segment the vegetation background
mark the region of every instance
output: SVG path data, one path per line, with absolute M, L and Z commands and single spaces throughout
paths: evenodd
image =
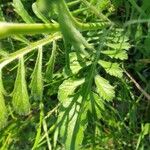
M 0 150 L 28 150 L 32 149 L 43 150 L 59 149 L 74 150 L 80 149 L 103 150 L 150 150 L 150 94 L 150 54 L 150 4 L 149 0 L 65 0 L 0 0 L 0 87 Z M 14 23 L 12 28 L 3 22 Z M 19 23 L 23 23 L 23 29 L 20 29 Z

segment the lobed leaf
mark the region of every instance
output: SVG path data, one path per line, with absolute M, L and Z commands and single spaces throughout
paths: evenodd
M 120 67 L 118 63 L 114 63 L 108 62 L 101 60 L 99 60 L 98 63 L 99 64 L 104 68 L 107 73 L 113 76 L 120 78 L 123 76 L 123 71 Z
M 64 102 L 68 99 L 69 99 L 69 96 L 73 95 L 76 88 L 82 84 L 83 84 L 85 80 L 83 79 L 76 80 L 70 79 L 66 80 L 59 86 L 58 94 L 58 97 L 59 101 L 63 103 Z
M 122 60 L 124 60 L 128 59 L 128 56 L 126 51 L 124 50 L 104 50 L 106 51 L 101 51 L 101 53 L 102 53 L 109 56 L 110 58 L 114 58 Z
M 118 43 L 106 43 L 107 46 L 116 50 L 127 50 L 131 47 L 129 43 L 127 42 L 122 42 Z
M 102 98 L 108 101 L 111 101 L 115 96 L 115 94 L 114 87 L 109 84 L 109 81 L 98 75 L 96 75 L 95 78 L 95 82 L 97 89 L 97 91 Z
M 81 69 L 91 64 L 91 62 L 89 61 L 83 62 L 83 61 L 85 57 L 84 55 L 81 55 L 81 59 L 83 60 L 78 60 L 77 54 L 75 52 L 71 52 L 69 55 L 70 59 L 70 68 L 73 74 L 77 74 Z

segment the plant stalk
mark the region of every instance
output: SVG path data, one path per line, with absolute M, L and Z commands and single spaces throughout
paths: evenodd
M 24 34 L 36 34 L 45 33 L 54 32 L 52 33 L 59 31 L 59 25 L 57 24 L 32 24 L 16 23 L 7 23 L 3 22 L 5 23 L 0 23 L 0 38 L 2 38 L 13 35 Z

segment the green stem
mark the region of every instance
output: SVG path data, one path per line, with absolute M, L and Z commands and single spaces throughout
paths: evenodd
M 63 12 L 65 13 L 75 26 L 76 28 L 82 31 L 88 30 L 92 30 L 101 29 L 105 27 L 107 27 L 111 25 L 112 25 L 112 23 L 109 19 L 105 18 L 105 21 L 96 23 L 82 23 L 76 20 L 69 10 L 67 6 L 67 5 L 64 0 L 59 0 L 55 1 L 59 4 L 57 4 L 58 6 L 61 2 L 61 7 L 63 8 Z M 107 19 L 107 23 L 106 21 Z
M 68 2 L 67 5 L 69 7 L 71 7 L 80 3 L 80 0 L 75 0 L 77 1 Z
M 22 34 L 34 34 L 49 33 L 53 33 L 59 31 L 60 31 L 60 25 L 56 23 L 50 23 L 46 24 L 38 23 L 32 24 L 34 23 L 29 24 L 19 23 L 9 23 L 1 22 L 0 25 L 0 38 L 4 38 L 8 36 Z M 69 10 L 67 6 L 67 5 L 64 0 L 58 0 L 55 2 L 59 3 L 57 5 L 61 3 L 61 7 L 63 8 L 63 12 L 64 12 L 74 25 L 75 27 L 81 31 L 90 30 L 94 30 L 101 29 L 107 27 L 111 25 L 111 23 L 110 21 L 106 22 L 90 23 L 82 23 L 77 21 L 73 16 Z M 78 1 L 79 0 L 75 1 L 78 2 Z
M 19 23 L 21 24 L 17 23 L 0 23 L 0 38 L 4 38 L 8 36 L 22 34 L 26 34 L 24 35 L 31 34 L 36 34 L 47 33 L 56 32 L 60 30 L 60 28 L 59 24 L 31 24 Z M 79 23 L 78 21 L 78 29 L 81 31 L 93 30 L 102 29 L 105 27 L 107 27 L 111 25 L 107 22 L 90 23 Z
M 44 33 L 55 32 L 59 31 L 59 25 L 57 24 L 32 24 L 16 23 L 0 23 L 0 38 L 2 38 L 13 35 L 20 34 L 37 34 Z
M 90 23 L 82 23 L 78 22 L 77 28 L 81 31 L 95 30 L 102 29 L 103 29 L 110 26 L 111 25 L 113 25 L 111 23 L 107 22 L 102 21 L 104 22 Z
M 43 23 L 37 24 L 39 23 L 33 24 L 17 23 L 0 23 L 0 39 L 3 38 L 14 35 L 25 34 L 25 35 L 32 34 L 50 33 L 52 33 L 56 32 L 60 30 L 60 28 L 59 24 L 53 23 L 55 24 L 41 24 Z M 102 29 L 105 27 L 111 26 L 110 25 L 110 23 L 106 22 L 89 23 L 83 23 L 77 22 L 76 24 L 77 28 L 81 31 L 93 30 Z

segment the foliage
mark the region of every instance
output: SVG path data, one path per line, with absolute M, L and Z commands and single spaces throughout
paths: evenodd
M 36 0 L 38 1 L 13 0 L 13 2 L 9 1 L 0 3 L 0 57 L 0 144 L 1 149 L 50 149 L 64 149 L 68 150 L 85 149 L 147 149 L 149 145 L 148 137 L 150 133 L 149 120 L 149 101 L 131 84 L 126 72 L 125 68 L 133 72 L 136 78 L 142 85 L 146 87 L 143 91 L 149 96 L 145 91 L 150 89 L 148 72 L 149 68 L 139 64 L 139 62 L 149 64 L 149 52 L 148 48 L 149 34 L 149 24 L 145 21 L 143 25 L 138 23 L 142 17 L 148 19 L 149 13 L 146 0 L 139 4 L 132 0 L 127 1 L 121 0 L 116 1 L 104 0 L 76 0 L 72 1 L 58 0 Z M 139 39 L 146 37 L 143 41 Z M 10 14 L 12 15 L 10 20 Z

